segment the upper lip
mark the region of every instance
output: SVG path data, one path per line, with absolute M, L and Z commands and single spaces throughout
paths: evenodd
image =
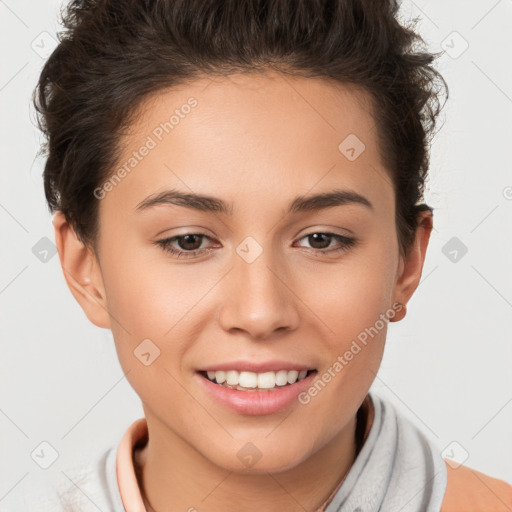
M 311 366 L 299 363 L 295 363 L 287 361 L 279 361 L 276 360 L 272 361 L 257 362 L 253 361 L 233 361 L 209 365 L 200 368 L 198 371 L 225 371 L 229 370 L 246 371 L 257 373 L 261 373 L 273 371 L 276 372 L 280 370 L 285 370 L 289 371 L 294 370 L 314 370 Z

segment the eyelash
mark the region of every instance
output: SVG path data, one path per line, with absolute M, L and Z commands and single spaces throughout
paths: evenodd
M 198 249 L 191 251 L 178 250 L 171 246 L 173 242 L 191 235 L 203 238 L 212 239 L 206 235 L 199 233 L 187 233 L 185 234 L 161 240 L 154 242 L 158 245 L 165 251 L 177 256 L 178 258 L 182 257 L 189 258 L 197 256 L 201 253 L 207 253 L 213 251 L 213 249 Z M 346 251 L 355 245 L 357 239 L 333 233 L 327 232 L 314 232 L 303 236 L 299 240 L 309 237 L 315 234 L 319 234 L 326 235 L 337 240 L 341 243 L 341 246 L 334 249 L 326 249 L 304 248 L 316 253 L 337 253 Z

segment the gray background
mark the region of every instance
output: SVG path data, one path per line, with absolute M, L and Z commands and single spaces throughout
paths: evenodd
M 445 50 L 437 65 L 447 80 L 451 95 L 440 121 L 443 125 L 433 143 L 430 179 L 426 199 L 435 209 L 435 223 L 421 283 L 402 322 L 390 325 L 384 359 L 373 389 L 390 400 L 437 444 L 439 450 L 471 467 L 512 483 L 512 345 L 511 340 L 512 284 L 510 265 L 512 258 L 512 178 L 510 149 L 512 137 L 512 1 L 409 1 L 403 4 L 403 17 L 420 16 L 419 29 L 432 51 Z M 2 240 L 0 286 L 1 315 L 0 486 L 0 509 L 6 511 L 21 491 L 45 482 L 65 479 L 64 468 L 116 444 L 129 424 L 143 413 L 137 396 L 126 381 L 116 358 L 111 332 L 91 325 L 67 288 L 53 244 L 52 220 L 45 206 L 41 175 L 43 162 L 35 156 L 41 139 L 34 125 L 30 96 L 58 26 L 59 1 L 0 0 L 1 62 L 0 66 L 1 162 L 0 212 Z M 40 443 L 48 442 L 59 456 L 46 470 L 40 466 L 52 463 L 52 449 Z

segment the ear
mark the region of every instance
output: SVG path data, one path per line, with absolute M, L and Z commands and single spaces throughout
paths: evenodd
M 402 314 L 394 318 L 394 321 L 399 321 L 406 315 L 406 305 L 409 300 L 418 286 L 420 281 L 427 248 L 433 226 L 433 213 L 428 209 L 427 211 L 420 211 L 418 215 L 418 222 L 414 241 L 406 256 L 400 256 L 397 276 L 398 276 L 395 286 L 393 303 L 398 302 L 403 305 Z
M 61 264 L 66 282 L 71 292 L 82 308 L 90 321 L 99 327 L 110 328 L 110 316 L 108 312 L 106 298 L 101 271 L 96 255 L 93 250 L 82 243 L 77 236 L 74 230 L 61 212 L 57 212 L 53 219 L 55 238 Z

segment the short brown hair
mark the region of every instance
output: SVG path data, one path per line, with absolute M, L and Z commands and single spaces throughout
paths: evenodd
M 123 129 L 129 125 L 137 108 L 149 94 L 206 75 L 236 73 L 272 69 L 304 76 L 329 78 L 343 84 L 353 84 L 370 94 L 373 103 L 381 154 L 394 185 L 396 200 L 396 225 L 401 253 L 405 254 L 413 241 L 419 209 L 433 209 L 421 203 L 429 165 L 429 145 L 440 109 L 439 93 L 442 86 L 448 98 L 448 88 L 443 78 L 431 65 L 436 55 L 419 48 L 424 41 L 413 29 L 398 23 L 398 2 L 389 0 L 72 0 L 62 14 L 63 31 L 58 34 L 59 44 L 46 62 L 33 95 L 39 124 L 48 141 L 41 149 L 47 157 L 44 170 L 45 195 L 50 211 L 62 211 L 81 240 L 94 247 L 98 232 L 98 201 L 93 192 L 112 172 L 120 150 L 119 143 Z

